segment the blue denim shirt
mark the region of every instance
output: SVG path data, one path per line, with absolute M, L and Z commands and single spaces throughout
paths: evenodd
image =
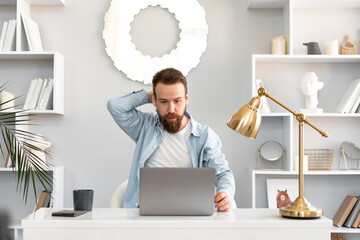
M 123 207 L 130 208 L 134 208 L 138 207 L 139 199 L 139 169 L 143 167 L 145 163 L 158 147 L 162 141 L 163 135 L 163 129 L 157 114 L 142 112 L 135 108 L 148 103 L 148 93 L 144 90 L 133 92 L 120 97 L 109 100 L 107 105 L 108 109 L 115 121 L 130 138 L 137 143 L 135 150 L 127 188 L 124 198 Z M 186 143 L 194 169 L 195 168 L 215 168 L 216 172 L 216 181 L 215 183 L 217 192 L 226 192 L 230 199 L 233 199 L 235 191 L 235 183 L 233 175 L 224 156 L 221 152 L 221 143 L 219 138 L 214 131 L 207 126 L 199 124 L 187 113 L 185 114 L 191 120 L 191 133 Z

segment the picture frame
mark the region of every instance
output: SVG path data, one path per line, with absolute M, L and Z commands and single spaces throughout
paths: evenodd
M 295 200 L 298 196 L 298 179 L 266 179 L 267 194 L 268 202 L 268 208 L 273 209 L 284 207 L 288 205 Z

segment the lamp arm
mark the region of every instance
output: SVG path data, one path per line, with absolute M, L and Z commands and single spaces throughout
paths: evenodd
M 313 124 L 307 119 L 305 117 L 302 113 L 298 113 L 285 105 L 284 104 L 273 97 L 263 88 L 259 88 L 258 91 L 258 93 L 259 97 L 264 96 L 265 96 L 273 101 L 293 114 L 296 118 L 298 122 L 304 122 L 320 133 L 323 137 L 328 137 L 327 133 L 324 131 L 320 129 Z

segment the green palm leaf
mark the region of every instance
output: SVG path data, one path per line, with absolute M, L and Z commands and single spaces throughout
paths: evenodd
M 47 139 L 37 134 L 32 133 L 28 131 L 19 129 L 16 127 L 21 126 L 31 125 L 30 121 L 31 114 L 26 113 L 26 110 L 8 110 L 11 108 L 3 108 L 2 106 L 7 103 L 18 98 L 18 97 L 15 98 L 0 104 L 0 129 L 2 141 L 0 144 L 0 151 L 3 156 L 7 155 L 11 162 L 11 167 L 17 179 L 17 191 L 22 194 L 24 202 L 26 203 L 28 198 L 29 189 L 32 188 L 34 192 L 35 200 L 37 199 L 35 180 L 38 180 L 47 192 L 53 183 L 53 178 L 51 172 L 51 165 L 41 159 L 34 151 L 44 153 L 47 157 L 51 158 L 51 155 L 46 151 L 36 146 L 37 143 L 48 143 Z M 0 86 L 0 93 L 6 88 L 7 83 Z

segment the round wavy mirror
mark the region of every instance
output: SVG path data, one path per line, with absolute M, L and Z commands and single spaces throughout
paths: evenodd
M 203 53 L 206 50 L 208 29 L 205 16 L 205 12 L 197 0 L 168 1 L 162 0 L 145 0 L 139 1 L 117 0 L 112 0 L 110 7 L 104 18 L 105 23 L 103 33 L 103 38 L 105 41 L 106 51 L 113 61 L 116 68 L 126 74 L 128 78 L 148 84 L 151 84 L 152 78 L 156 72 L 165 68 L 172 67 L 178 69 L 186 76 L 190 70 L 197 66 Z M 148 55 L 144 55 L 141 51 L 137 50 L 135 45 L 132 41 L 131 34 L 131 24 L 140 11 L 150 6 L 157 6 L 167 10 L 174 15 L 179 23 L 180 35 L 180 39 L 175 48 L 168 53 L 158 57 L 152 57 Z

